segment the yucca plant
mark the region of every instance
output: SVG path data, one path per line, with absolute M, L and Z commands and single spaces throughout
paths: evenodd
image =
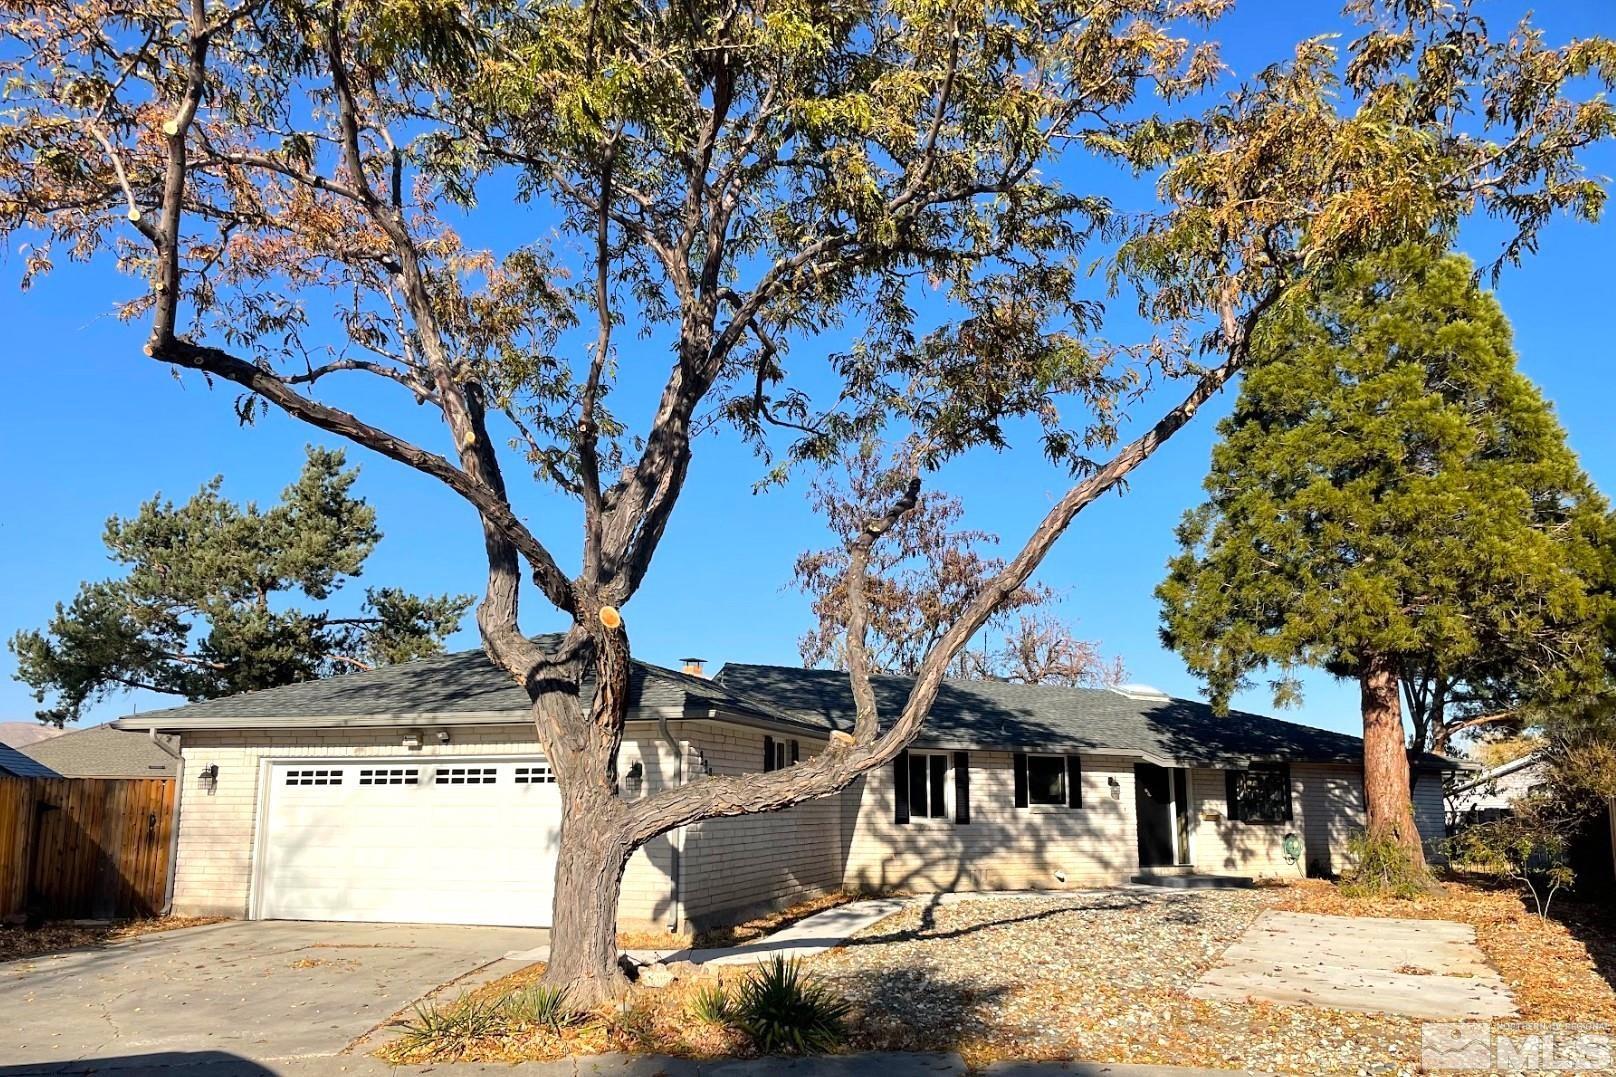
M 730 1016 L 734 1025 L 749 1036 L 758 1050 L 764 1054 L 829 1052 L 840 1046 L 846 1040 L 844 1021 L 851 1007 L 825 986 L 802 974 L 799 962 L 776 955 L 769 964 L 761 964 L 740 985 Z
M 567 990 L 563 987 L 554 987 L 543 984 L 530 984 L 506 996 L 501 1003 L 501 1009 L 510 1020 L 524 1024 L 548 1026 L 557 1031 L 575 1018 L 576 1013 L 567 1003 Z
M 435 1055 L 447 1054 L 452 1057 L 463 1054 L 474 1042 L 498 1035 L 505 1026 L 505 1018 L 497 1001 L 463 996 L 446 1005 L 435 1002 L 415 1005 L 413 1018 L 405 1022 L 398 1040 L 398 1046 L 408 1052 L 429 1051 Z
M 728 993 L 721 983 L 701 986 L 695 993 L 688 1007 L 689 1015 L 698 1022 L 710 1025 L 724 1025 L 729 1023 L 731 1018 L 731 1002 Z

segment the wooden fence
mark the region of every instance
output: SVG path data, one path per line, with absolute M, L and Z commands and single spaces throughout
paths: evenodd
M 48 919 L 141 917 L 160 914 L 165 902 L 176 794 L 174 779 L 18 778 L 0 777 L 0 918 L 34 914 Z

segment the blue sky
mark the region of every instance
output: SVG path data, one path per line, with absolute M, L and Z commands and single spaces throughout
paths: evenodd
M 231 497 L 269 500 L 294 477 L 313 430 L 276 414 L 245 430 L 232 415 L 233 392 L 171 374 L 139 353 L 145 327 L 118 323 L 109 311 L 131 288 L 108 270 L 65 265 L 25 295 L 13 286 L 22 265 L 14 243 L 0 267 L 0 325 L 7 327 L 6 388 L 0 401 L 0 636 L 45 623 L 55 602 L 70 598 L 80 581 L 109 572 L 99 533 L 108 514 L 129 512 L 156 491 L 181 499 L 219 472 Z M 761 465 L 730 435 L 702 441 L 692 476 L 645 587 L 625 611 L 637 655 L 666 665 L 687 654 L 722 661 L 794 663 L 796 637 L 809 625 L 806 600 L 785 588 L 796 552 L 825 538 L 799 483 L 763 494 L 751 493 Z M 1127 664 L 1130 677 L 1188 697 L 1200 691 L 1177 657 L 1159 647 L 1153 591 L 1172 548 L 1172 527 L 1195 501 L 1226 395 L 1138 471 L 1130 490 L 1090 506 L 1045 563 L 1038 577 L 1062 594 L 1062 613 Z M 1616 438 L 1610 418 L 1610 309 L 1616 296 L 1616 223 L 1593 226 L 1556 222 L 1544 232 L 1541 254 L 1503 278 L 1498 294 L 1515 326 L 1522 368 L 1553 402 L 1585 467 L 1607 494 L 1616 490 Z M 482 576 L 479 534 L 471 512 L 429 480 L 356 449 L 349 456 L 365 468 L 358 490 L 376 506 L 385 537 L 363 580 L 427 591 L 478 592 Z M 965 501 L 969 524 L 1019 542 L 1064 484 L 1029 445 L 1009 454 L 980 453 L 947 469 L 941 482 Z M 1228 61 L 1241 73 L 1278 58 L 1300 37 L 1340 29 L 1334 2 L 1243 0 L 1221 31 Z M 1558 0 L 1537 15 L 1554 43 L 1571 35 L 1616 34 L 1616 13 L 1607 0 Z M 1287 717 L 1351 732 L 1357 725 L 1355 686 L 1309 677 L 1305 704 Z M 529 497 L 522 504 L 531 525 L 561 552 L 573 548 L 574 508 L 559 498 Z M 35 706 L 8 653 L 0 654 L 0 721 L 29 719 Z M 1466 231 L 1463 246 L 1480 259 L 1491 256 L 1499 233 L 1480 224 Z M 98 720 L 162 702 L 150 695 L 109 701 L 91 715 Z M 1480 7 L 1497 27 L 1513 21 L 1525 6 L 1499 0 Z M 518 212 L 493 210 L 490 233 L 524 226 Z M 531 598 L 525 626 L 535 631 L 557 626 Z M 1595 174 L 1616 175 L 1616 154 L 1607 149 L 1590 160 Z M 649 375 L 659 373 L 666 354 L 651 347 L 637 352 Z M 1247 709 L 1271 710 L 1266 694 L 1257 690 L 1236 701 Z M 475 646 L 469 620 L 456 643 Z

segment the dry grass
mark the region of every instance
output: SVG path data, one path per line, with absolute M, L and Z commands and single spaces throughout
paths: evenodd
M 1326 915 L 1448 920 L 1473 925 L 1482 952 L 1508 985 L 1525 1021 L 1593 1023 L 1616 1030 L 1616 992 L 1605 976 L 1616 976 L 1616 917 L 1606 908 L 1561 901 L 1547 921 L 1529 911 L 1518 890 L 1483 879 L 1443 882 L 1438 891 L 1414 900 L 1346 899 L 1334 885 L 1314 880 L 1272 892 L 1277 909 Z
M 730 1028 L 706 1024 L 693 1016 L 692 1003 L 699 989 L 740 979 L 733 970 L 725 980 L 712 973 L 678 981 L 665 989 L 633 989 L 623 1004 L 603 1006 L 577 1015 L 577 1019 L 559 1027 L 518 1023 L 498 1035 L 458 1042 L 448 1048 L 411 1050 L 397 1038 L 375 1052 L 384 1061 L 397 1065 L 457 1061 L 495 1063 L 556 1060 L 568 1056 L 612 1052 L 651 1053 L 703 1060 L 746 1056 L 752 1052 L 746 1038 Z M 456 1000 L 444 1000 L 442 1005 L 449 1006 L 464 1000 L 486 1004 L 498 1002 L 541 980 L 546 966 L 540 962 L 483 985 Z
M 68 922 L 48 923 L 40 927 L 0 926 L 0 961 L 11 961 L 74 949 L 99 946 L 112 942 L 144 935 L 193 927 L 220 922 L 224 917 L 163 917 L 150 919 L 96 923 L 76 923 Z

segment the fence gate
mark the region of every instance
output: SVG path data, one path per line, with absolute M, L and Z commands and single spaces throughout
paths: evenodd
M 176 787 L 174 779 L 18 778 L 0 777 L 0 918 L 34 913 L 48 919 L 141 917 L 160 914 L 166 894 Z

